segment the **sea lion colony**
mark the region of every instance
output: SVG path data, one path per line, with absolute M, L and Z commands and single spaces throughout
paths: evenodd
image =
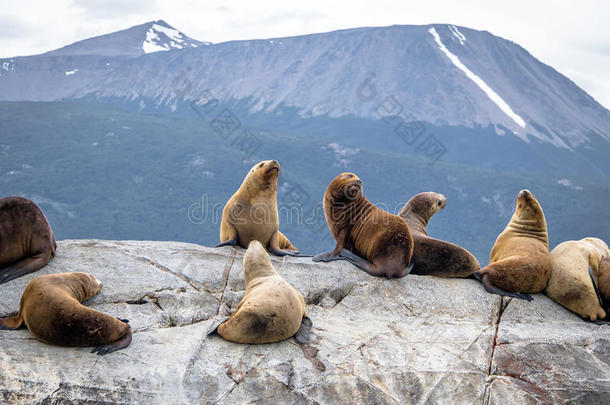
M 442 210 L 447 202 L 443 195 L 431 192 L 417 194 L 408 201 L 397 216 L 381 210 L 364 197 L 362 182 L 355 173 L 342 173 L 330 182 L 323 199 L 325 218 L 336 245 L 333 251 L 316 255 L 312 260 L 322 262 L 345 260 L 373 276 L 386 277 L 403 277 L 410 273 L 443 277 L 472 277 L 478 279 L 489 293 L 532 300 L 528 293 L 544 292 L 552 299 L 584 318 L 599 323 L 608 323 L 610 304 L 610 252 L 604 241 L 594 238 L 563 242 L 549 253 L 547 225 L 541 205 L 529 190 L 518 192 L 515 211 L 504 231 L 500 233 L 491 251 L 489 264 L 482 268 L 472 254 L 460 246 L 428 236 L 426 227 L 432 216 Z M 225 339 L 241 343 L 272 343 L 296 336 L 300 338 L 311 330 L 311 321 L 305 316 L 305 305 L 302 295 L 281 277 L 272 265 L 267 252 L 280 256 L 303 256 L 279 230 L 277 199 L 277 181 L 281 165 L 274 159 L 254 164 L 239 188 L 224 206 L 220 231 L 220 246 L 240 246 L 248 249 L 243 259 L 246 294 L 230 318 L 218 326 L 216 332 Z M 93 352 L 102 355 L 128 347 L 132 340 L 128 322 L 86 307 L 81 303 L 100 292 L 102 283 L 86 273 L 64 273 L 37 277 L 28 284 L 23 294 L 18 315 L 0 319 L 0 329 L 16 329 L 25 324 L 35 338 L 49 344 L 73 346 L 95 346 Z M 44 267 L 56 253 L 55 237 L 45 216 L 36 204 L 22 197 L 0 198 L 0 285 Z

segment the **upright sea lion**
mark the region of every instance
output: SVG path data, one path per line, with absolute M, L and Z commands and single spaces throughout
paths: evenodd
M 441 277 L 468 277 L 475 271 L 480 269 L 479 263 L 475 257 L 465 249 L 454 244 L 434 238 L 428 237 L 426 227 L 431 217 L 445 207 L 447 199 L 444 195 L 432 192 L 424 192 L 416 195 L 409 200 L 400 211 L 398 215 L 406 220 L 414 240 L 414 248 L 412 262 L 414 266 L 410 274 L 431 275 Z
M 37 339 L 45 343 L 54 345 L 83 347 L 90 346 L 97 346 L 92 352 L 103 355 L 125 348 L 131 343 L 132 337 L 131 330 L 127 322 L 80 304 L 94 296 L 102 289 L 102 283 L 88 273 L 70 273 L 52 274 L 37 277 L 28 284 L 21 298 L 19 313 L 11 317 L 0 319 L 0 329 L 18 329 L 25 323 L 32 335 Z
M 578 241 L 567 241 L 560 244 L 551 251 L 552 272 L 545 291 L 547 296 L 563 306 L 579 315 L 592 321 L 604 319 L 607 315 L 600 303 L 595 280 L 592 275 L 599 274 L 599 267 L 601 260 L 609 256 L 608 247 L 602 240 L 595 238 L 585 238 Z M 592 269 L 591 275 L 588 268 Z
M 276 160 L 261 161 L 253 166 L 240 187 L 226 204 L 223 210 L 220 232 L 220 243 L 215 247 L 239 245 L 244 248 L 248 247 L 251 241 L 258 240 L 272 253 L 278 256 L 297 256 L 298 250 L 279 230 L 279 224 L 277 202 L 277 182 L 280 166 Z
M 497 238 L 491 252 L 489 265 L 474 273 L 475 277 L 481 281 L 489 293 L 524 299 L 531 301 L 532 297 L 525 293 L 535 293 L 543 291 L 546 286 L 551 273 L 551 262 L 548 247 L 548 235 L 546 221 L 541 206 L 529 190 L 523 190 L 518 193 L 516 209 L 509 223 L 501 234 Z
M 235 313 L 226 321 L 218 326 L 217 333 L 225 339 L 233 342 L 254 344 L 278 342 L 290 338 L 298 331 L 305 316 L 305 302 L 302 295 L 276 272 L 264 247 L 258 240 L 252 240 L 244 256 L 243 265 L 246 288 L 245 295 L 239 304 Z
M 57 246 L 53 232 L 46 217 L 35 203 L 25 198 L 19 197 L 8 197 L 0 199 L 0 284 L 4 283 L 38 270 L 46 265 L 55 254 Z
M 379 209 L 362 195 L 362 182 L 354 173 L 342 173 L 332 181 L 325 192 L 323 204 L 326 220 L 330 231 L 336 241 L 336 246 L 333 251 L 315 256 L 313 260 L 317 262 L 326 262 L 336 260 L 347 260 L 359 268 L 374 276 L 397 277 L 405 277 L 412 269 L 411 259 L 413 252 L 413 239 L 407 223 L 403 218 Z
M 607 316 L 607 320 L 610 316 L 610 258 L 605 258 L 601 260 L 598 270 L 597 287 L 598 287 L 603 308 L 605 309 Z

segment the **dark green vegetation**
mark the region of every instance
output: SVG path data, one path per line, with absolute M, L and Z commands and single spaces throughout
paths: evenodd
M 595 148 L 572 152 L 532 142 L 528 144 L 510 135 L 500 137 L 486 128 L 426 127 L 425 134 L 434 134 L 447 147 L 447 153 L 433 167 L 416 145 L 406 145 L 385 122 L 348 118 L 318 118 L 300 119 L 288 111 L 281 115 L 249 115 L 237 105 L 229 107 L 262 144 L 246 162 L 238 145 L 232 145 L 235 135 L 226 139 L 215 132 L 208 122 L 184 105 L 174 114 L 144 113 L 106 106 L 62 103 L 0 102 L 0 196 L 21 195 L 31 198 L 39 204 L 49 219 L 58 239 L 85 238 L 188 241 L 208 245 L 217 244 L 221 207 L 238 187 L 250 167 L 259 160 L 276 159 L 282 164 L 280 202 L 292 202 L 291 206 L 280 210 L 280 228 L 302 252 L 313 253 L 327 250 L 334 244 L 324 224 L 320 201 L 329 181 L 342 171 L 354 171 L 363 179 L 366 198 L 395 213 L 415 192 L 436 191 L 448 196 L 448 206 L 433 218 L 428 228 L 430 235 L 457 243 L 471 250 L 483 264 L 488 262 L 490 248 L 512 214 L 512 204 L 518 191 L 524 187 L 532 190 L 545 211 L 552 247 L 564 240 L 595 236 L 610 242 L 610 197 L 608 143 L 594 137 Z M 343 155 L 329 147 L 330 142 L 349 148 Z M 314 206 L 319 217 L 317 223 L 302 223 L 311 217 Z M 572 187 L 558 184 L 559 179 L 570 179 Z M 297 200 L 304 210 L 299 213 Z

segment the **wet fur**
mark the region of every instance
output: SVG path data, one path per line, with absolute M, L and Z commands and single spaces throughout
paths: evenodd
M 441 277 L 468 277 L 475 271 L 480 269 L 479 263 L 475 257 L 465 249 L 452 243 L 429 237 L 426 228 L 429 221 L 432 216 L 443 209 L 446 203 L 446 199 L 443 195 L 432 192 L 418 193 L 409 200 L 397 215 L 405 219 L 411 231 L 414 242 L 414 248 L 412 260 L 414 267 L 410 274 L 431 275 Z
M 345 249 L 364 259 L 369 262 L 362 269 L 375 276 L 396 277 L 403 277 L 409 272 L 413 250 L 413 238 L 406 222 L 403 218 L 389 213 L 378 208 L 362 195 L 360 179 L 354 173 L 343 173 L 335 178 L 330 184 L 324 195 L 324 210 L 327 223 L 330 231 L 337 243 L 334 250 L 326 254 L 316 256 L 315 261 L 327 261 L 341 254 L 341 250 Z
M 0 285 L 22 276 L 36 271 L 45 266 L 55 254 L 57 246 L 53 232 L 48 221 L 38 206 L 30 200 L 20 197 L 7 197 L 0 200 Z
M 131 331 L 128 324 L 112 316 L 82 305 L 82 302 L 91 298 L 97 294 L 101 288 L 101 284 L 89 274 L 81 273 L 63 273 L 37 277 L 28 284 L 22 296 L 18 315 L 0 320 L 0 327 L 4 329 L 17 329 L 24 323 L 35 338 L 45 343 L 54 345 L 82 347 L 108 345 L 111 350 L 107 350 L 108 353 L 125 347 L 131 342 Z
M 496 286 L 510 293 L 538 293 L 545 289 L 551 273 L 551 261 L 548 249 L 548 233 L 544 214 L 539 204 L 531 193 L 523 189 L 518 196 L 515 212 L 506 228 L 498 237 L 491 252 L 489 265 L 474 274 L 486 284 L 486 288 L 490 292 L 489 286 Z
M 606 318 L 606 312 L 601 306 L 592 280 L 589 271 L 590 266 L 593 270 L 593 274 L 599 274 L 599 266 L 602 259 L 608 256 L 608 246 L 602 241 L 595 238 L 587 238 L 577 241 L 566 241 L 555 247 L 551 253 L 552 273 L 548 284 L 545 290 L 547 296 L 573 312 L 592 321 L 600 320 Z
M 268 250 L 277 255 L 295 254 L 299 251 L 279 230 L 279 223 L 277 203 L 277 180 L 280 168 L 279 163 L 270 160 L 257 163 L 251 169 L 240 187 L 229 200 L 223 210 L 220 231 L 220 246 L 227 245 L 238 245 L 246 249 L 252 240 L 259 240 Z
M 218 326 L 217 331 L 220 336 L 227 340 L 239 343 L 257 344 L 278 342 L 292 337 L 300 328 L 305 312 L 305 302 L 301 294 L 278 274 L 272 266 L 269 256 L 259 241 L 253 241 L 246 252 L 243 263 L 246 291 L 235 312 L 229 319 Z

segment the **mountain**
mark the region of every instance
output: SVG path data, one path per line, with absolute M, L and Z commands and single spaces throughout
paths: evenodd
M 552 244 L 593 235 L 610 241 L 610 177 L 610 112 L 559 72 L 537 60 L 520 46 L 489 33 L 451 25 L 399 26 L 354 29 L 286 38 L 227 42 L 174 48 L 171 38 L 179 37 L 154 27 L 167 25 L 159 21 L 74 44 L 42 55 L 0 60 L 0 195 L 24 194 L 42 206 L 59 239 L 81 238 L 178 240 L 211 245 L 217 242 L 220 211 L 252 165 L 259 160 L 276 159 L 282 164 L 279 194 L 281 230 L 307 254 L 327 250 L 332 246 L 320 204 L 326 186 L 339 172 L 354 171 L 363 179 L 365 196 L 383 208 L 395 212 L 416 192 L 435 191 L 448 196 L 448 206 L 430 220 L 429 234 L 468 247 L 484 265 L 492 244 L 512 213 L 515 196 L 522 187 L 532 190 L 544 208 Z M 164 52 L 144 53 L 143 44 L 152 28 Z
M 92 83 L 99 82 L 113 72 L 120 72 L 129 61 L 144 55 L 167 51 L 195 48 L 210 45 L 210 43 L 198 41 L 187 36 L 162 20 L 158 20 L 132 27 L 128 29 L 88 39 L 39 55 L 0 59 L 0 90 L 5 93 L 0 96 L 0 100 L 52 101 L 68 98 Z
M 161 51 L 167 51 L 177 49 L 193 48 L 211 44 L 206 42 L 200 42 L 185 35 L 162 20 L 157 20 L 112 33 L 80 41 L 53 51 L 48 52 L 43 55 L 82 56 L 86 55 L 109 56 L 135 57 L 145 54 Z
M 498 134 L 513 134 L 527 142 L 537 140 L 568 149 L 589 143 L 592 136 L 610 140 L 610 112 L 563 75 L 539 61 L 517 44 L 485 32 L 452 25 L 401 26 L 350 29 L 327 33 L 263 40 L 234 41 L 206 46 L 185 36 L 160 20 L 104 36 L 86 40 L 34 58 L 38 60 L 52 54 L 76 56 L 64 67 L 42 64 L 19 66 L 26 61 L 12 60 L 9 71 L 0 78 L 0 97 L 4 100 L 53 100 L 94 96 L 100 98 L 152 99 L 154 104 L 170 104 L 195 98 L 205 88 L 222 100 L 247 100 L 250 112 L 275 112 L 282 108 L 295 108 L 301 116 L 327 115 L 331 117 L 353 116 L 379 119 L 379 105 L 387 97 L 394 97 L 402 109 L 401 114 L 409 120 L 418 120 L 440 125 L 493 126 Z M 56 69 L 63 75 L 87 76 L 82 70 L 91 63 L 86 57 L 91 55 L 138 56 L 124 62 L 107 65 L 101 74 L 92 74 L 53 93 L 46 90 L 57 85 L 41 83 L 37 91 L 24 93 L 10 84 L 22 69 L 29 82 Z M 142 42 L 153 31 L 160 42 L 149 43 L 150 49 L 175 49 L 169 54 L 143 55 Z M 181 74 L 192 85 L 189 92 L 175 92 L 175 81 Z M 185 38 L 183 49 L 176 49 L 179 34 Z M 377 97 L 373 100 L 366 93 L 374 85 Z

